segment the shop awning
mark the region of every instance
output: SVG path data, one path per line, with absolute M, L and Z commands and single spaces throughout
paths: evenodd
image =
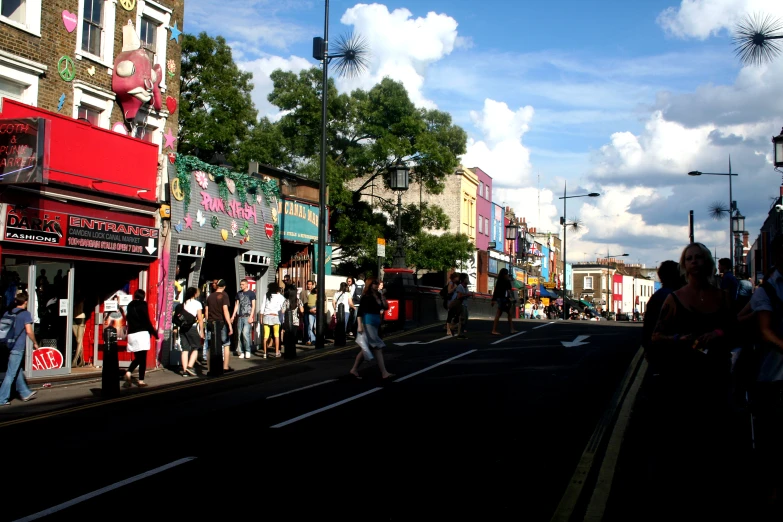
M 540 297 L 555 298 L 559 297 L 558 296 L 557 294 L 547 289 L 541 284 L 539 286 L 539 293 Z
M 516 280 L 512 280 L 512 285 L 514 289 L 521 289 L 525 287 L 525 286 L 522 281 Z

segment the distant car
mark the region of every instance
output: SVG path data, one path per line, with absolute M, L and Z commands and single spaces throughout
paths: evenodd
M 630 321 L 631 319 L 629 314 L 625 313 L 617 313 L 616 316 L 616 321 Z

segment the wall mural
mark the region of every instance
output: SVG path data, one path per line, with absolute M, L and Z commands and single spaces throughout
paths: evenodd
M 125 120 L 133 120 L 142 106 L 148 103 L 158 112 L 162 107 L 162 97 L 160 89 L 160 84 L 163 78 L 163 73 L 159 63 L 153 66 L 145 50 L 141 48 L 141 44 L 131 20 L 123 28 L 123 44 L 122 51 L 117 56 L 114 62 L 114 73 L 112 77 L 112 88 L 122 108 Z
M 195 157 L 177 154 L 175 164 L 178 176 L 172 181 L 172 189 L 176 186 L 177 194 L 176 200 L 182 201 L 185 226 L 179 223 L 178 233 L 186 227 L 192 229 L 192 218 L 190 212 L 190 207 L 192 200 L 191 188 L 194 183 L 199 187 L 197 194 L 199 207 L 195 220 L 202 228 L 208 219 L 215 232 L 224 242 L 237 241 L 240 246 L 251 242 L 250 226 L 263 224 L 265 233 L 274 243 L 274 264 L 279 265 L 281 256 L 280 247 L 280 230 L 276 220 L 267 223 L 262 202 L 270 206 L 276 205 L 279 197 L 279 188 L 273 179 L 262 180 L 250 175 L 231 171 L 225 168 L 208 164 Z M 219 195 L 215 196 L 211 183 L 215 184 Z M 270 212 L 270 218 L 276 218 L 276 212 Z M 228 226 L 221 224 L 221 217 L 230 221 L 223 220 Z

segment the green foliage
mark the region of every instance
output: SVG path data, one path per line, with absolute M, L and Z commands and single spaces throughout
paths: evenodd
M 417 270 L 447 271 L 461 262 L 466 262 L 470 259 L 475 249 L 468 236 L 464 234 L 453 234 L 449 233 L 438 236 L 426 233 L 419 233 L 414 238 L 411 245 L 406 252 L 406 259 L 410 267 L 414 266 Z
M 348 94 L 339 94 L 331 80 L 328 85 L 327 130 L 327 179 L 330 197 L 332 242 L 341 245 L 342 252 L 335 251 L 336 258 L 353 258 L 360 265 L 366 261 L 375 263 L 376 237 L 395 238 L 394 225 L 386 215 L 373 211 L 375 206 L 396 218 L 396 207 L 375 198 L 371 206 L 359 200 L 362 195 L 370 195 L 370 186 L 387 186 L 389 168 L 402 160 L 412 166 L 411 181 L 422 182 L 427 193 L 441 193 L 446 176 L 459 165 L 459 156 L 466 152 L 467 135 L 463 129 L 453 124 L 449 113 L 416 108 L 402 83 L 386 78 L 368 91 L 356 90 Z M 286 113 L 277 123 L 262 124 L 242 146 L 239 156 L 244 162 L 251 159 L 296 172 L 311 179 L 318 179 L 321 132 L 321 105 L 322 73 L 318 67 L 296 73 L 277 70 L 270 75 L 275 87 L 267 99 Z M 405 205 L 403 213 L 403 226 L 407 237 L 412 237 L 424 228 L 446 229 L 450 222 L 439 207 L 427 205 Z M 348 190 L 344 184 L 360 177 L 364 181 L 357 191 Z
M 179 104 L 179 138 L 178 151 L 184 154 L 194 155 L 207 162 L 216 153 L 222 154 L 233 161 L 240 143 L 244 141 L 256 124 L 257 112 L 251 99 L 252 83 L 252 73 L 241 71 L 233 61 L 231 50 L 223 37 L 212 38 L 203 32 L 197 36 L 182 34 L 181 90 Z

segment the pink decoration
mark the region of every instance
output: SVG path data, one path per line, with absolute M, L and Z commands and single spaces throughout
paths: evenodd
M 169 161 L 171 164 L 175 164 L 176 158 L 176 154 L 174 153 L 169 153 L 168 156 Z
M 170 114 L 173 114 L 177 109 L 177 100 L 171 96 L 167 96 L 166 101 L 166 105 L 168 110 Z
M 125 126 L 122 122 L 116 122 L 112 127 L 113 131 L 124 135 L 128 135 L 128 132 Z
M 188 214 L 184 217 L 185 227 L 186 228 L 188 228 L 192 230 L 192 225 L 193 221 L 192 217 Z
M 270 223 L 266 223 L 265 226 L 265 232 L 267 236 L 267 237 L 271 239 L 274 233 L 274 225 Z
M 174 149 L 174 142 L 175 142 L 177 138 L 172 133 L 170 128 L 164 136 L 165 140 L 165 144 L 164 148 L 169 148 Z
M 212 197 L 207 192 L 201 191 L 202 200 L 201 203 L 204 209 L 209 212 L 220 212 L 225 214 L 232 218 L 237 219 L 248 220 L 252 219 L 255 224 L 258 224 L 257 214 L 255 206 L 247 203 L 243 204 L 235 200 L 229 202 L 227 210 L 222 199 L 218 197 Z
M 114 70 L 112 76 L 112 89 L 115 93 L 123 109 L 125 120 L 131 120 L 135 118 L 140 108 L 150 102 L 156 111 L 160 111 L 162 107 L 162 96 L 160 90 L 160 84 L 163 78 L 163 72 L 159 63 L 153 66 L 146 52 L 141 46 L 139 39 L 131 22 L 123 27 L 123 44 L 122 51 L 117 56 L 114 62 Z
M 208 179 L 206 173 L 202 171 L 195 171 L 194 173 L 197 182 L 202 189 L 207 189 L 208 187 Z
M 67 9 L 62 12 L 62 19 L 66 29 L 70 34 L 76 29 L 78 20 L 77 15 L 69 12 Z

